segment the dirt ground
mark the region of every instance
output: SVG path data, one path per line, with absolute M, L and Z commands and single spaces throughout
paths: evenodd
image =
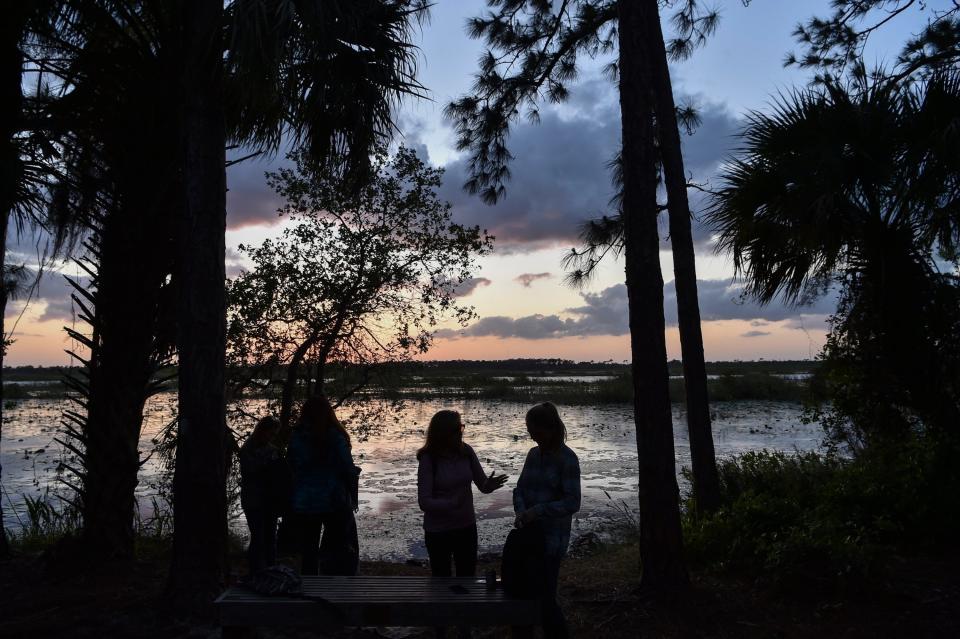
M 812 588 L 791 592 L 773 589 L 747 578 L 692 573 L 692 590 L 683 603 L 668 605 L 652 603 L 641 598 L 637 577 L 637 549 L 629 545 L 602 549 L 587 557 L 569 559 L 562 570 L 561 599 L 574 637 L 647 638 L 750 638 L 803 639 L 897 637 L 921 638 L 960 637 L 960 556 L 936 559 L 918 558 L 892 560 L 889 569 L 866 588 L 841 597 Z M 104 566 L 94 571 L 73 572 L 55 568 L 43 557 L 22 557 L 0 562 L 0 638 L 9 639 L 137 638 L 219 638 L 220 630 L 207 620 L 177 618 L 164 607 L 160 599 L 167 563 L 164 558 L 144 559 L 124 569 Z M 348 629 L 336 635 L 262 628 L 255 635 L 267 639 L 297 639 L 309 637 L 432 637 L 431 629 Z M 360 571 L 369 574 L 426 574 L 425 566 L 365 562 Z M 507 629 L 474 630 L 475 638 L 509 637 Z

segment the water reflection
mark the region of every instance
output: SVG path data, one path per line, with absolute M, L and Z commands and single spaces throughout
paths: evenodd
M 389 410 L 365 436 L 355 437 L 354 454 L 362 469 L 358 523 L 365 558 L 389 558 L 426 557 L 422 542 L 421 516 L 416 499 L 416 450 L 423 444 L 424 430 L 433 413 L 443 407 L 460 410 L 467 425 L 464 438 L 474 447 L 488 475 L 491 470 L 511 476 L 505 489 L 489 495 L 475 494 L 481 552 L 498 549 L 513 521 L 511 492 L 530 445 L 523 422 L 528 404 L 496 400 L 412 401 L 398 411 Z M 613 514 L 612 501 L 623 500 L 632 508 L 636 508 L 637 474 L 637 452 L 630 404 L 597 406 L 561 406 L 561 412 L 569 432 L 568 444 L 580 457 L 583 483 L 583 507 L 574 524 L 574 534 L 597 528 Z M 20 494 L 36 495 L 54 484 L 58 466 L 65 458 L 61 446 L 54 442 L 63 402 L 56 400 L 21 400 L 5 410 L 2 447 L 3 485 L 18 512 L 23 512 Z M 755 449 L 808 450 L 818 447 L 822 434 L 816 425 L 802 424 L 797 403 L 743 401 L 719 403 L 712 408 L 717 455 L 723 457 Z M 145 455 L 152 449 L 151 441 L 171 419 L 177 398 L 170 394 L 153 397 L 147 407 L 140 454 Z M 156 455 L 143 466 L 137 491 L 144 517 L 150 516 L 149 504 L 160 469 Z M 690 464 L 684 412 L 679 404 L 674 406 L 676 456 L 678 468 Z M 18 526 L 16 514 L 6 510 L 6 525 Z M 263 406 L 253 402 L 247 408 L 254 413 Z M 238 531 L 245 528 L 242 520 L 234 521 Z M 10 503 L 4 494 L 4 505 L 9 509 Z

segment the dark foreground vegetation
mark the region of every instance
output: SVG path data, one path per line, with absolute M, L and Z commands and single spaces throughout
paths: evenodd
M 572 544 L 572 557 L 563 569 L 561 590 L 574 636 L 641 637 L 795 637 L 954 636 L 960 629 L 960 556 L 953 545 L 960 520 L 960 468 L 949 442 L 934 442 L 918 437 L 891 451 L 876 446 L 853 457 L 832 452 L 792 454 L 762 451 L 719 462 L 722 505 L 714 514 L 698 514 L 689 499 L 683 515 L 685 551 L 692 589 L 680 601 L 650 601 L 639 586 L 636 520 L 623 513 L 610 517 L 610 535 L 619 542 L 605 544 L 589 533 Z M 38 502 L 28 509 L 27 529 L 13 537 L 14 558 L 0 563 L 0 594 L 10 612 L 0 621 L 0 635 L 7 637 L 96 637 L 194 637 L 219 636 L 210 621 L 173 616 L 158 598 L 169 565 L 170 519 L 162 513 L 137 523 L 136 558 L 132 564 L 88 566 L 74 551 L 80 521 L 70 512 Z M 427 574 L 421 561 L 403 563 L 363 562 L 361 574 Z M 244 572 L 242 540 L 233 538 L 229 548 L 231 580 Z M 318 636 L 298 631 L 262 630 L 260 637 Z M 484 555 L 479 569 L 498 568 L 498 557 Z M 377 636 L 372 628 L 329 636 Z M 506 631 L 483 631 L 477 637 L 507 637 Z M 406 636 L 430 636 L 431 631 L 410 629 Z
M 948 637 L 960 632 L 960 586 L 955 576 L 960 568 L 960 555 L 939 553 L 935 558 L 893 545 L 878 554 L 869 578 L 849 579 L 843 563 L 817 562 L 819 580 L 810 578 L 809 569 L 797 554 L 785 554 L 791 560 L 764 567 L 759 578 L 742 564 L 731 562 L 713 546 L 701 547 L 695 535 L 689 552 L 691 589 L 684 601 L 655 603 L 643 597 L 636 568 L 640 553 L 634 537 L 611 545 L 586 545 L 567 562 L 561 576 L 560 591 L 574 637 L 749 637 L 864 637 L 891 636 Z M 169 540 L 141 536 L 135 562 L 119 569 L 106 564 L 95 570 L 72 570 L 55 548 L 31 550 L 0 564 L 0 595 L 5 603 L 0 635 L 12 638 L 109 637 L 147 639 L 199 637 L 219 637 L 219 628 L 205 621 L 174 616 L 159 598 L 168 568 Z M 378 634 L 375 629 L 349 629 L 333 634 L 261 628 L 257 636 L 265 638 L 396 636 L 432 636 L 432 629 L 399 629 L 396 635 Z M 428 574 L 428 568 L 412 563 L 362 562 L 360 574 Z M 751 515 L 739 514 L 747 503 L 735 499 L 733 513 L 726 521 L 758 533 L 756 507 Z M 742 537 L 737 553 L 767 553 L 761 537 Z M 234 575 L 243 570 L 241 547 L 232 544 L 230 564 Z M 793 486 L 798 477 L 788 473 L 775 478 L 779 490 Z M 506 629 L 475 631 L 475 637 L 508 637 Z M 478 570 L 498 567 L 498 558 L 484 555 Z M 730 498 L 730 466 L 724 466 L 726 498 Z M 819 467 L 825 476 L 837 472 L 828 465 Z M 771 458 L 765 459 L 770 467 L 783 466 Z M 766 535 L 778 532 L 768 523 Z

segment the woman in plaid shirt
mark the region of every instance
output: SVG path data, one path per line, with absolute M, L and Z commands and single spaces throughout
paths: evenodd
M 555 405 L 546 401 L 530 409 L 526 416 L 527 429 L 536 446 L 529 451 L 513 494 L 517 527 L 537 523 L 544 530 L 545 552 L 545 566 L 543 602 L 543 629 L 546 637 L 567 637 L 565 620 L 556 600 L 557 584 L 560 564 L 566 553 L 570 537 L 572 517 L 580 508 L 581 498 L 579 461 L 576 454 L 565 444 L 566 430 Z

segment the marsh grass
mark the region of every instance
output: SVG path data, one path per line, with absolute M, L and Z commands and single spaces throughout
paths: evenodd
M 547 377 L 530 377 L 522 374 L 507 378 L 483 375 L 468 375 L 454 378 L 432 377 L 409 386 L 385 391 L 392 397 L 411 399 L 429 399 L 438 397 L 492 399 L 526 402 L 551 401 L 558 404 L 583 405 L 630 403 L 633 399 L 633 386 L 631 377 L 627 372 L 607 378 L 599 377 L 595 380 L 572 381 Z M 810 398 L 810 388 L 808 382 L 787 379 L 763 372 L 741 374 L 725 374 L 716 379 L 708 379 L 708 389 L 711 401 L 762 400 L 800 402 Z M 670 401 L 677 403 L 686 401 L 683 379 L 669 379 Z
M 22 508 L 9 508 L 5 510 L 5 515 L 17 521 L 20 529 L 8 529 L 8 538 L 14 551 L 25 552 L 33 552 L 47 547 L 64 537 L 75 535 L 80 530 L 81 520 L 80 515 L 76 508 L 48 488 L 38 496 L 24 495 L 22 499 Z

